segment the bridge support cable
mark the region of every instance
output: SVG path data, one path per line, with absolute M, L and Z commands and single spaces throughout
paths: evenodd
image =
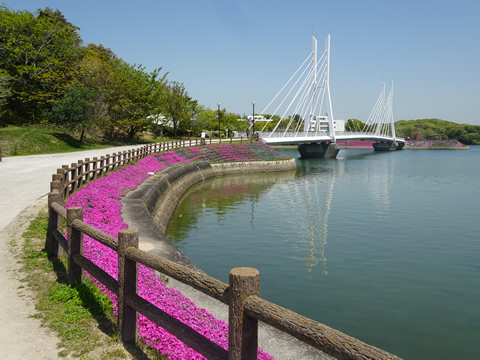
M 288 124 L 284 131 L 283 136 L 287 136 L 293 123 L 296 122 L 293 132 L 295 137 L 299 134 L 300 130 L 304 125 L 305 119 L 307 119 L 309 115 L 306 109 L 309 92 L 311 93 L 312 90 L 311 83 L 319 81 L 314 78 L 315 72 L 311 69 L 310 69 L 300 87 L 284 113 L 281 118 L 284 119 L 287 115 L 289 110 L 294 106 L 293 112 Z M 325 62 L 324 54 L 323 53 L 321 61 Z
M 333 129 L 333 109 L 332 109 L 329 83 L 329 36 L 327 36 L 325 43 L 326 49 L 319 57 L 317 54 L 317 40 L 312 36 L 312 51 L 307 59 L 269 103 L 262 113 L 267 113 L 269 108 L 275 108 L 271 116 L 277 115 L 280 119 L 274 126 L 272 131 L 265 135 L 269 138 L 273 136 L 290 137 L 303 136 L 304 133 L 309 133 L 308 137 L 328 130 L 325 128 L 321 128 L 318 124 L 320 114 L 324 114 L 325 119 L 330 118 L 328 131 L 331 136 L 335 137 Z M 288 86 L 292 86 L 283 98 L 279 96 L 284 93 Z
M 261 113 L 262 114 L 266 113 L 266 111 L 283 91 L 292 80 L 297 74 L 304 66 L 306 62 L 310 59 L 311 55 L 309 55 L 302 64 L 297 70 L 285 84 L 281 89 L 270 102 Z M 279 106 L 275 109 L 274 114 L 276 114 L 279 109 L 283 104 L 286 98 L 285 98 Z M 293 86 L 292 88 L 291 92 L 293 90 Z M 305 69 L 304 72 L 306 71 Z
M 297 92 L 285 110 L 283 114 L 274 129 L 272 133 L 276 131 L 281 122 L 285 118 L 288 111 L 291 107 L 297 97 L 299 92 L 305 85 L 305 83 L 308 79 L 308 77 L 305 77 L 305 73 L 308 71 L 308 67 L 305 68 L 300 75 L 291 88 L 277 107 L 271 116 L 277 115 L 277 114 L 288 99 L 293 90 L 297 87 L 298 83 L 303 79 L 303 81 Z M 269 104 L 262 113 L 266 113 L 268 108 L 273 102 L 280 94 L 290 82 L 302 67 L 304 67 L 306 62 L 311 57 L 311 53 L 309 56 L 299 69 L 295 73 L 285 85 L 282 89 Z M 287 129 L 291 126 L 291 119 Z
M 390 90 L 388 98 L 388 102 L 389 116 L 391 127 L 391 134 L 394 142 L 396 141 L 396 137 L 394 121 L 393 110 L 393 81 L 392 83 L 391 90 Z
M 386 137 L 391 137 L 394 142 L 396 138 L 394 126 L 393 107 L 393 83 L 391 88 L 387 97 L 385 95 L 385 84 L 383 84 L 383 88 L 379 97 L 374 107 L 371 112 L 365 125 L 362 132 L 367 133 L 373 133 L 377 136 Z

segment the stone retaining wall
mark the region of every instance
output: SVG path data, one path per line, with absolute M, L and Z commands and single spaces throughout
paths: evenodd
M 166 234 L 167 228 L 180 200 L 191 187 L 196 184 L 212 177 L 232 174 L 257 173 L 279 171 L 286 171 L 296 169 L 295 159 L 288 160 L 247 162 L 242 162 L 215 164 L 211 165 L 208 161 L 202 161 L 187 163 L 168 168 L 161 172 L 156 179 L 156 183 L 143 196 L 143 200 L 148 210 L 163 233 Z

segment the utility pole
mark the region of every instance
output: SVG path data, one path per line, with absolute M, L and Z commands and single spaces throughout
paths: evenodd
M 220 121 L 220 103 L 217 103 L 218 107 L 218 115 L 219 131 L 219 140 L 221 144 L 221 136 Z
M 255 107 L 255 102 L 252 102 L 253 109 L 252 113 L 253 129 L 252 137 L 254 138 L 255 136 L 255 109 L 254 111 Z

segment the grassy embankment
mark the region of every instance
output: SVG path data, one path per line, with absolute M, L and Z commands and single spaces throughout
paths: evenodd
M 107 143 L 101 139 L 96 137 L 89 137 L 82 143 L 79 142 L 74 134 L 70 134 L 62 129 L 54 126 L 16 126 L 0 127 L 0 149 L 3 157 L 12 156 L 60 153 L 100 149 L 114 146 L 129 145 L 125 143 L 119 142 L 113 144 Z M 166 138 L 160 139 L 156 139 L 147 135 L 143 138 L 137 141 L 137 143 L 147 143 L 157 141 L 170 141 Z

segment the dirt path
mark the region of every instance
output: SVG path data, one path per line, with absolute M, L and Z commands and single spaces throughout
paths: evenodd
M 58 359 L 58 338 L 47 329 L 40 326 L 40 321 L 32 317 L 36 312 L 28 290 L 23 287 L 18 265 L 15 256 L 21 248 L 21 235 L 28 224 L 38 213 L 42 207 L 46 206 L 51 176 L 60 166 L 89 158 L 97 157 L 140 147 L 138 146 L 128 146 L 108 149 L 61 154 L 13 157 L 4 158 L 0 165 L 0 308 L 0 356 L 1 360 L 36 359 Z

